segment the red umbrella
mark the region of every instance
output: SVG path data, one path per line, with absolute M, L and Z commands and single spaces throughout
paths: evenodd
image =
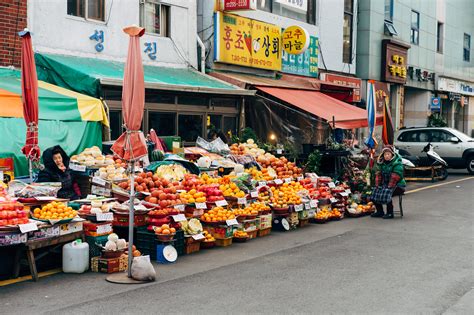
M 122 97 L 122 107 L 125 131 L 113 145 L 111 150 L 123 159 L 130 162 L 130 177 L 131 183 L 129 215 L 128 277 L 131 278 L 132 256 L 134 216 L 134 201 L 135 197 L 134 182 L 134 169 L 135 161 L 147 154 L 146 140 L 143 134 L 140 130 L 143 116 L 145 90 L 143 65 L 142 65 L 140 45 L 140 37 L 145 33 L 145 29 L 137 26 L 130 26 L 123 29 L 130 36 L 128 54 L 124 74 Z
M 32 161 L 38 161 L 40 157 L 40 150 L 38 146 L 38 85 L 34 54 L 32 47 L 31 35 L 29 31 L 26 29 L 19 33 L 22 45 L 21 50 L 21 88 L 22 92 L 23 114 L 27 126 L 26 141 L 25 145 L 22 149 L 22 151 L 30 162 L 30 178 L 31 180 Z

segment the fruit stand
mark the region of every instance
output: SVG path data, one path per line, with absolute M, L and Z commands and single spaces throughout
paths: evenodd
M 149 255 L 152 261 L 160 263 L 174 263 L 182 256 L 218 247 L 236 246 L 240 243 L 254 242 L 277 231 L 289 231 L 309 226 L 310 223 L 324 223 L 341 220 L 346 217 L 359 217 L 374 211 L 372 203 L 361 204 L 359 192 L 353 193 L 348 184 L 307 172 L 284 157 L 277 157 L 250 144 L 238 144 L 231 147 L 231 153 L 239 158 L 231 160 L 245 160 L 246 155 L 258 164 L 249 163 L 247 168 L 236 162 L 224 162 L 225 156 L 206 158 L 206 165 L 202 165 L 202 160 L 196 165 L 206 170 L 199 174 L 193 173 L 179 163 L 167 160 L 164 154 L 153 154 L 154 158 L 165 159 L 160 165 L 150 169 L 137 164 L 138 171 L 133 174 L 135 195 L 132 257 Z M 126 165 L 114 156 L 104 155 L 95 147 L 71 158 L 73 168 L 88 179 L 83 182 L 91 193 L 74 203 L 54 198 L 54 187 L 35 186 L 19 189 L 15 185 L 0 189 L 0 243 L 0 247 L 18 246 L 18 253 L 14 256 L 17 261 L 24 251 L 30 263 L 30 269 L 34 280 L 38 279 L 33 251 L 41 247 L 52 247 L 82 238 L 88 247 L 89 265 L 92 271 L 108 273 L 123 271 L 126 267 L 130 198 L 131 183 Z M 227 175 L 219 175 L 218 168 L 222 165 L 235 165 Z M 15 266 L 13 276 L 18 276 L 19 267 Z

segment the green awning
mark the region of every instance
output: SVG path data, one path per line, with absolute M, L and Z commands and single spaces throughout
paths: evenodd
M 124 67 L 124 63 L 99 59 L 70 56 L 36 53 L 35 58 L 38 76 L 39 79 L 74 91 L 96 97 L 102 96 L 101 89 L 101 85 L 109 85 L 122 86 Z M 207 93 L 238 95 L 253 95 L 255 92 L 242 89 L 189 68 L 171 68 L 145 65 L 144 68 L 146 88 L 168 90 Z

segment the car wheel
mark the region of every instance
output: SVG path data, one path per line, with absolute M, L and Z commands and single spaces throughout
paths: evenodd
M 474 175 L 474 156 L 469 156 L 467 159 L 467 171 L 470 173 L 468 174 Z

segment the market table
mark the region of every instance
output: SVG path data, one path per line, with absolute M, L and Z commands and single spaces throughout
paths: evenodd
M 64 244 L 75 240 L 80 238 L 85 242 L 85 237 L 83 231 L 73 233 L 55 237 L 51 238 L 34 240 L 27 241 L 25 244 L 27 255 L 28 262 L 31 274 L 34 281 L 39 281 L 38 274 L 36 267 L 36 260 L 47 254 L 59 246 Z M 35 259 L 34 250 L 43 248 L 53 246 L 55 247 L 43 254 L 39 257 Z

